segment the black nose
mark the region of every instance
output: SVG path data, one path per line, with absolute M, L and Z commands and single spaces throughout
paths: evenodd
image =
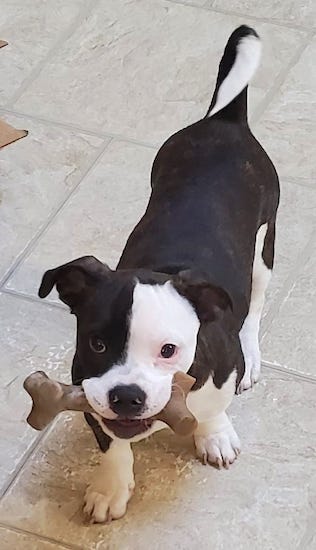
M 129 385 L 118 385 L 109 391 L 108 397 L 111 410 L 120 416 L 133 417 L 141 413 L 144 408 L 145 403 L 146 399 L 146 395 L 142 389 L 136 384 Z

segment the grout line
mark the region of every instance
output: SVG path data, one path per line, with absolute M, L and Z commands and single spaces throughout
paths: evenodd
M 42 124 L 54 126 L 59 127 L 65 129 L 69 131 L 73 131 L 78 132 L 82 134 L 100 138 L 103 139 L 113 139 L 129 143 L 148 148 L 155 149 L 159 148 L 161 144 L 155 144 L 141 141 L 136 139 L 125 137 L 124 135 L 108 132 L 96 131 L 92 129 L 86 129 L 74 124 L 70 123 L 65 123 L 60 121 L 52 120 L 48 118 L 42 117 L 8 108 L 0 107 L 0 112 L 8 115 L 32 120 Z
M 4 287 L 0 290 L 0 294 L 5 294 L 15 298 L 37 304 L 40 304 L 47 307 L 51 307 L 65 312 L 69 311 L 69 308 L 61 303 L 54 302 L 46 300 L 41 299 L 34 295 L 25 293 L 25 292 Z
M 212 6 L 215 1 L 216 0 L 210 0 L 211 2 L 211 4 L 207 2 L 207 0 L 204 1 L 206 2 L 202 5 L 195 4 L 194 1 L 189 2 L 191 1 L 173 0 L 165 0 L 168 1 L 170 3 L 178 5 L 187 7 L 191 7 L 203 10 L 210 11 L 211 8 L 212 10 Z
M 56 41 L 27 77 L 23 81 L 17 91 L 13 95 L 11 99 L 6 104 L 6 106 L 13 106 L 20 98 L 30 85 L 37 77 L 45 66 L 55 54 L 61 46 L 76 30 L 81 24 L 84 18 L 88 16 L 99 2 L 101 0 L 88 0 L 79 11 L 78 14 L 69 26 L 59 35 L 57 37 Z
M 289 63 L 285 65 L 276 78 L 273 84 L 255 110 L 250 120 L 251 124 L 256 125 L 258 121 L 266 109 L 274 98 L 276 94 L 280 89 L 283 84 L 288 76 L 292 68 L 297 64 L 303 53 L 310 43 L 312 38 L 314 34 L 314 30 L 306 35 L 290 59 Z
M 295 378 L 314 384 L 316 384 L 316 376 L 312 375 L 308 375 L 287 367 L 283 366 L 279 364 L 270 362 L 271 361 L 262 360 L 261 365 L 265 368 L 278 372 L 288 375 L 291 378 Z
M 52 544 L 57 545 L 57 548 L 65 549 L 70 550 L 83 550 L 82 547 L 75 545 L 70 545 L 62 541 L 43 535 L 41 535 L 25 529 L 16 527 L 11 525 L 0 522 L 0 528 L 2 528 L 13 532 L 19 534 L 30 536 L 34 538 L 44 542 L 48 542 Z
M 45 428 L 40 432 L 24 455 L 22 459 L 4 484 L 1 488 L 0 495 L 0 500 L 1 502 L 12 486 L 18 478 L 31 457 L 36 453 L 40 446 L 50 435 L 54 430 L 56 425 L 59 421 L 58 414 L 53 421 Z
M 3 499 L 28 461 L 29 459 L 44 440 L 45 436 L 49 434 L 56 422 L 54 422 L 41 432 L 39 434 L 34 440 L 23 456 L 23 457 L 17 465 L 12 474 L 8 476 L 0 491 L 0 501 Z
M 267 17 L 260 17 L 247 13 L 241 13 L 233 10 L 225 9 L 220 8 L 213 6 L 215 0 L 213 0 L 212 4 L 197 5 L 192 2 L 184 2 L 180 0 L 166 0 L 170 3 L 174 4 L 188 7 L 192 7 L 198 9 L 230 16 L 236 17 L 240 19 L 246 18 L 251 21 L 252 20 L 256 22 L 266 23 L 280 27 L 288 28 L 292 30 L 307 31 L 315 30 L 315 26 L 308 27 L 303 26 L 305 25 L 299 25 L 285 22 L 285 21 L 272 20 Z
M 260 341 L 262 343 L 268 331 L 273 324 L 283 305 L 289 295 L 297 280 L 297 276 L 301 270 L 302 266 L 304 266 L 306 261 L 310 256 L 310 252 L 313 248 L 316 237 L 316 231 L 313 230 L 305 246 L 297 257 L 294 265 L 277 294 L 275 304 L 271 305 L 262 321 L 262 325 Z
M 93 161 L 88 164 L 87 168 L 83 172 L 81 178 L 79 178 L 78 182 L 74 187 L 51 212 L 45 221 L 32 237 L 29 243 L 21 253 L 17 257 L 0 282 L 0 290 L 4 287 L 14 272 L 35 247 L 40 237 L 44 235 L 48 229 L 51 223 L 64 207 L 68 201 L 77 191 L 81 183 L 92 170 L 98 162 L 104 152 L 111 142 L 111 140 L 105 140 L 98 149 Z

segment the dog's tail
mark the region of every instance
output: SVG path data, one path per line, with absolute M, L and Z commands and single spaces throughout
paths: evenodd
M 260 61 L 261 53 L 261 42 L 255 30 L 243 24 L 233 32 L 228 41 L 222 58 L 219 67 L 216 85 L 211 104 L 207 112 L 206 117 L 211 117 L 216 114 L 218 118 L 226 119 L 233 121 L 247 122 L 247 90 L 248 84 L 255 73 Z

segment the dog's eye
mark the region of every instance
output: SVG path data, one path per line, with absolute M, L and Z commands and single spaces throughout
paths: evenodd
M 176 345 L 168 343 L 161 348 L 160 354 L 162 358 L 168 359 L 175 355 L 177 349 Z
M 99 338 L 95 336 L 91 336 L 89 340 L 89 344 L 91 349 L 96 353 L 98 353 L 100 354 L 105 352 L 106 348 L 106 347 L 102 340 Z

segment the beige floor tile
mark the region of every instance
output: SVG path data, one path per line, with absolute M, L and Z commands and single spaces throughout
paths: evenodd
M 97 459 L 92 436 L 78 415 L 70 422 L 68 416 L 60 419 L 54 430 L 41 445 L 3 500 L 0 510 L 4 522 L 67 543 L 76 543 L 86 550 L 149 548 L 155 550 L 160 548 L 185 550 L 210 549 L 262 550 L 298 548 L 301 540 L 308 541 L 312 534 L 313 508 L 316 496 L 316 480 L 314 402 L 314 385 L 265 369 L 263 380 L 255 390 L 235 399 L 232 411 L 235 424 L 243 442 L 243 453 L 229 471 L 218 471 L 211 467 L 202 465 L 194 459 L 191 443 L 182 441 L 165 431 L 136 446 L 136 491 L 125 518 L 106 526 L 84 526 L 81 508 L 83 492 Z
M 308 241 L 316 225 L 316 190 L 305 187 L 284 181 L 281 181 L 281 197 L 277 223 L 275 266 L 273 272 L 272 280 L 268 289 L 263 321 L 263 328 L 265 323 L 264 319 L 270 308 L 274 306 L 277 300 L 277 296 L 296 265 L 303 248 Z
M 293 370 L 316 377 L 316 366 L 315 362 L 316 350 L 316 258 L 310 249 L 310 256 L 306 261 L 306 265 L 302 267 L 300 272 L 280 310 L 279 314 L 274 318 L 272 324 L 263 339 L 263 348 L 264 358 L 267 360 Z M 315 238 L 312 243 L 315 245 Z
M 0 546 L 1 550 L 57 550 L 59 549 L 64 550 L 66 547 L 60 544 L 55 544 L 36 537 L 28 534 L 13 531 L 8 529 L 4 527 L 0 527 Z
M 256 132 L 266 145 L 274 160 L 282 177 L 302 178 L 314 188 L 316 175 L 315 160 L 316 124 L 316 84 L 315 71 L 316 39 L 306 49 L 297 63 L 292 69 L 270 105 L 260 119 Z
M 0 279 L 10 267 L 15 258 L 22 252 L 53 211 L 76 185 L 89 165 L 93 162 L 94 158 L 103 142 L 101 139 L 50 126 L 40 124 L 30 120 L 16 117 L 6 116 L 7 121 L 19 128 L 25 128 L 29 130 L 29 136 L 1 150 L 0 175 L 1 186 L 0 191 L 0 235 L 5 237 L 0 240 Z
M 208 0 L 205 6 L 212 6 L 216 8 L 229 11 L 247 16 L 248 15 L 266 18 L 272 21 L 296 25 L 302 25 L 306 27 L 311 27 L 315 26 L 316 10 L 316 5 L 314 0 L 285 0 L 281 1 L 275 0 L 266 0 L 262 3 L 257 0 Z
M 1 321 L 0 342 L 1 355 L 0 388 L 0 489 L 6 485 L 19 463 L 24 460 L 25 456 L 33 445 L 38 433 L 28 427 L 25 420 L 30 409 L 30 400 L 23 388 L 23 380 L 27 375 L 36 370 L 44 370 L 57 378 L 69 380 L 73 346 L 75 334 L 74 329 L 74 319 L 66 312 L 40 304 L 36 304 L 0 293 L 0 317 Z
M 11 0 L 1 2 L 0 33 L 1 38 L 5 40 L 10 44 L 1 51 L 0 57 L 1 61 L 1 73 L 6 76 L 1 78 L 0 89 L 0 104 L 5 105 L 19 89 L 24 80 L 28 78 L 31 72 L 36 66 L 47 54 L 52 47 L 57 44 L 61 36 L 76 18 L 85 4 L 85 0 L 56 0 L 52 2 L 44 2 L 40 0 Z
M 228 472 L 202 466 L 194 457 L 192 443 L 163 432 L 135 446 L 136 490 L 126 517 L 107 526 L 86 525 L 82 513 L 83 494 L 100 455 L 93 437 L 79 413 L 65 414 L 45 433 L 34 432 L 25 422 L 31 402 L 21 386 L 26 375 L 40 368 L 56 378 L 69 382 L 75 334 L 75 318 L 61 309 L 5 293 L 0 294 L 0 349 L 2 358 L 0 376 L 0 495 L 12 483 L 0 502 L 0 550 L 66 550 L 175 550 L 316 550 L 315 510 L 316 506 L 315 343 L 316 261 L 311 237 L 315 228 L 316 199 L 314 158 L 316 81 L 315 66 L 316 42 L 314 38 L 288 74 L 253 129 L 275 163 L 281 177 L 281 204 L 279 214 L 275 273 L 268 294 L 263 325 L 262 358 L 282 369 L 264 368 L 259 386 L 234 400 L 230 411 L 244 447 L 241 456 Z M 259 113 L 276 81 L 308 35 L 289 26 L 315 27 L 316 4 L 311 0 L 286 1 L 224 0 L 76 0 L 44 2 L 37 0 L 7 0 L 0 9 L 0 37 L 10 43 L 0 51 L 0 65 L 5 78 L 0 82 L 0 103 L 33 115 L 159 145 L 172 132 L 201 117 L 209 104 L 222 51 L 230 32 L 242 22 L 254 26 L 264 41 L 263 62 L 250 88 L 250 114 Z M 100 159 L 7 282 L 8 288 L 35 296 L 44 270 L 83 254 L 94 254 L 114 266 L 123 248 L 126 237 L 143 212 L 148 198 L 150 169 L 156 150 L 121 141 L 111 142 Z M 105 143 L 102 139 L 10 116 L 8 122 L 31 131 L 28 137 L 0 152 L 0 281 L 83 176 Z M 298 265 L 308 241 L 311 245 L 310 257 Z M 256 22 L 251 17 L 266 18 L 270 23 Z M 214 3 L 215 11 L 199 8 Z
M 108 0 L 99 4 L 88 18 L 67 41 L 17 102 L 16 108 L 66 122 L 72 122 L 84 127 L 111 132 L 155 144 L 159 144 L 173 132 L 203 116 L 210 102 L 218 66 L 227 38 L 236 26 L 247 20 L 160 0 Z M 256 107 L 305 35 L 289 29 L 258 23 L 257 27 L 265 43 L 265 53 L 261 67 L 252 84 L 251 105 Z
M 150 176 L 151 164 L 155 154 L 154 150 L 123 142 L 111 142 L 100 161 L 74 195 L 35 248 L 21 269 L 15 272 L 13 278 L 9 283 L 9 287 L 36 294 L 42 276 L 45 270 L 85 254 L 93 254 L 114 267 L 122 251 L 127 236 L 144 211 L 150 190 Z

